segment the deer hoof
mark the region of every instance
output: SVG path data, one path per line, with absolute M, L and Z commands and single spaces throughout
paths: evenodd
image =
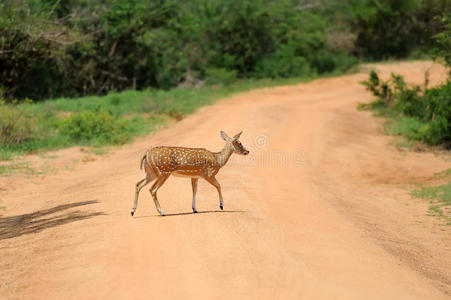
M 223 210 L 223 205 L 220 205 L 220 209 Z
M 133 216 L 135 211 L 133 209 L 131 212 L 131 216 Z
M 193 210 L 193 213 L 198 213 L 198 211 L 197 210 Z

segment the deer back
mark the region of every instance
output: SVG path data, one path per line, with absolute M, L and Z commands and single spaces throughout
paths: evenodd
M 163 173 L 168 173 L 180 171 L 189 171 L 187 172 L 204 171 L 210 169 L 209 174 L 212 170 L 219 169 L 219 165 L 215 156 L 215 154 L 203 148 L 170 147 L 164 146 L 159 147 L 155 147 L 149 150 L 149 162 L 152 166 L 154 168 Z

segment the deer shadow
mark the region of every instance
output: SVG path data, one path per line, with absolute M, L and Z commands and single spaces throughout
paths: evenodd
M 79 210 L 68 212 L 61 214 L 64 211 L 73 208 L 98 203 L 100 202 L 96 200 L 90 200 L 59 205 L 49 209 L 39 210 L 35 212 L 27 214 L 5 217 L 0 217 L 0 240 L 13 238 L 28 234 L 37 233 L 49 228 L 58 226 L 73 222 L 82 220 L 106 214 L 102 212 L 84 212 Z M 60 213 L 60 214 L 51 216 L 56 213 Z
M 203 214 L 222 213 L 243 213 L 247 211 L 235 210 L 209 210 L 205 211 L 198 211 L 197 213 L 191 212 L 174 213 L 166 214 L 163 216 L 156 214 L 158 215 L 144 216 L 137 216 L 134 218 L 139 218 L 158 217 L 166 217 L 183 216 L 190 215 Z

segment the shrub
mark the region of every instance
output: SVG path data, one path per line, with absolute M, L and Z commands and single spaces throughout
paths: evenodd
M 35 138 L 37 131 L 37 122 L 25 109 L 15 105 L 8 105 L 0 103 L 0 143 L 6 146 L 10 146 L 17 145 L 25 141 Z
M 444 13 L 440 23 L 443 27 L 442 31 L 434 36 L 435 40 L 435 45 L 431 50 L 431 54 L 434 59 L 444 63 L 443 64 L 451 68 L 451 50 L 450 52 L 451 46 L 451 11 L 449 11 Z M 451 69 L 448 74 L 451 79 Z
M 340 52 L 336 53 L 331 50 L 322 50 L 317 53 L 311 60 L 311 67 L 316 70 L 318 74 L 322 74 L 332 72 L 334 71 L 343 72 L 349 69 L 358 63 L 358 58 L 352 57 Z
M 221 84 L 227 86 L 233 83 L 237 78 L 237 74 L 236 70 L 227 70 L 223 68 L 210 68 L 206 70 L 205 75 L 205 80 L 208 85 Z
M 433 42 L 433 36 L 439 32 L 442 26 L 434 17 L 450 11 L 449 1 L 445 0 L 429 0 L 425 1 L 413 0 L 389 0 L 367 1 L 359 0 L 361 1 L 342 1 L 344 6 L 348 8 L 345 11 L 351 30 L 355 36 L 355 41 L 356 55 L 372 59 L 400 58 L 407 57 L 414 51 L 421 48 L 429 48 Z
M 425 110 L 425 119 L 433 119 L 439 116 L 444 117 L 448 122 L 451 126 L 451 82 L 449 82 L 442 86 L 430 89 L 427 90 L 425 94 L 426 103 Z
M 392 135 L 400 135 L 405 137 L 411 140 L 421 140 L 419 132 L 424 124 L 416 118 L 408 117 L 404 117 L 396 121 L 388 122 L 387 121 L 385 133 Z
M 320 51 L 314 56 L 313 57 L 311 61 L 311 65 L 313 69 L 316 69 L 318 74 L 321 74 L 333 71 L 335 68 L 336 64 L 335 62 L 334 55 L 328 51 L 322 50 L 324 51 Z
M 375 110 L 384 111 L 384 115 L 394 118 L 397 121 L 389 126 L 388 133 L 399 134 L 411 139 L 418 140 L 431 145 L 444 144 L 451 144 L 451 82 L 435 88 L 424 91 L 418 86 L 408 87 L 401 75 L 392 74 L 391 80 L 385 81 L 380 80 L 376 72 L 371 70 L 369 79 L 361 83 L 379 99 L 367 107 Z M 385 107 L 381 109 L 380 105 Z
M 369 80 L 361 82 L 374 96 L 377 96 L 380 101 L 387 106 L 391 105 L 393 101 L 394 95 L 394 91 L 393 82 L 389 80 L 390 81 L 385 81 L 381 80 L 375 70 L 370 70 Z M 398 83 L 398 88 L 400 85 L 400 81 L 403 78 L 397 78 L 396 82 Z M 393 79 L 393 74 L 392 77 Z
M 126 142 L 130 137 L 126 132 L 128 125 L 128 120 L 121 120 L 113 118 L 111 115 L 105 112 L 82 112 L 80 113 L 75 113 L 63 121 L 60 127 L 60 134 L 65 135 L 76 142 L 97 144 L 108 143 L 118 144 Z
M 449 82 L 442 86 L 426 91 L 424 98 L 425 106 L 423 117 L 426 121 L 430 121 L 429 125 L 421 130 L 421 139 L 430 144 L 447 143 L 451 143 L 451 82 Z
M 423 98 L 420 93 L 421 89 L 417 86 L 410 89 L 405 89 L 399 90 L 396 94 L 396 105 L 395 109 L 396 109 L 402 113 L 407 116 L 411 116 L 421 118 L 424 112 L 425 103 Z
M 304 57 L 296 56 L 294 48 L 286 45 L 280 49 L 270 56 L 265 58 L 257 65 L 256 70 L 256 76 L 259 77 L 282 78 L 294 77 L 310 75 L 311 73 L 309 65 L 307 61 Z

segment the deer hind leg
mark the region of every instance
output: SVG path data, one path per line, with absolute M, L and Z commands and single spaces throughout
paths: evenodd
M 135 196 L 134 203 L 133 207 L 131 211 L 131 215 L 133 216 L 136 210 L 138 202 L 138 198 L 140 190 L 145 186 L 151 182 L 153 179 L 154 181 L 155 176 L 153 172 L 147 172 L 148 170 L 146 169 L 146 178 L 143 179 L 138 182 L 137 182 L 135 190 Z
M 164 216 L 165 215 L 163 210 L 161 208 L 157 198 L 157 193 L 158 189 L 162 186 L 169 176 L 170 175 L 164 175 L 162 176 L 157 178 L 156 182 L 153 185 L 150 190 L 150 192 L 155 203 L 157 210 L 160 214 L 162 216 Z
M 220 201 L 220 209 L 223 210 L 223 199 L 221 191 L 221 187 L 219 183 L 215 177 L 214 176 L 212 177 L 206 177 L 205 179 L 217 189 Z
M 143 187 L 149 183 L 146 176 L 146 178 L 145 178 L 141 180 L 136 183 L 135 193 L 135 197 L 133 207 L 131 211 L 131 216 L 133 216 L 136 210 L 138 202 L 138 198 L 139 192 Z
M 196 199 L 197 187 L 198 182 L 198 178 L 191 178 L 192 187 L 193 193 L 192 204 L 192 208 L 194 213 L 197 213 L 196 206 L 196 202 L 195 204 Z

